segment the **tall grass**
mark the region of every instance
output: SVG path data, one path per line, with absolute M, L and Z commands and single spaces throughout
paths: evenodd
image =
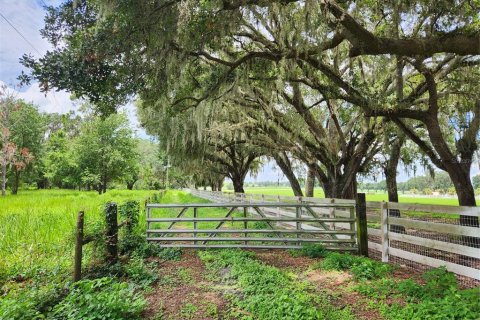
M 40 269 L 47 270 L 58 266 L 62 268 L 70 266 L 74 244 L 73 240 L 77 213 L 81 210 L 85 211 L 86 223 L 87 230 L 96 223 L 103 220 L 102 210 L 105 203 L 111 201 L 121 203 L 127 200 L 137 200 L 142 202 L 153 192 L 149 191 L 132 191 L 114 190 L 102 195 L 92 192 L 65 190 L 23 190 L 17 195 L 10 195 L 0 199 L 0 279 Z

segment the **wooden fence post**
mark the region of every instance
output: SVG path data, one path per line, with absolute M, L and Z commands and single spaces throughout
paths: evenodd
M 106 227 L 106 238 L 107 258 L 107 262 L 112 264 L 117 262 L 118 256 L 118 250 L 117 246 L 118 242 L 118 225 L 117 208 L 117 204 L 113 202 L 108 202 L 105 207 Z
M 389 260 L 389 238 L 388 231 L 389 233 L 388 218 L 388 205 L 386 202 L 382 201 L 381 206 L 381 229 L 380 227 L 381 235 L 381 243 L 382 261 L 387 263 Z
M 364 255 L 362 256 L 368 257 L 368 238 L 367 227 L 366 206 L 366 202 L 365 193 L 358 193 L 357 196 L 356 206 L 357 218 L 357 233 L 359 248 L 359 254 Z
M 77 219 L 76 238 L 75 247 L 74 266 L 73 281 L 76 282 L 81 280 L 82 257 L 83 240 L 84 234 L 84 212 L 81 210 L 78 214 Z

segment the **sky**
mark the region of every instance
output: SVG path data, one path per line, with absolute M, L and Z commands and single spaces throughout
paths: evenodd
M 0 82 L 7 84 L 16 97 L 39 106 L 41 111 L 52 113 L 52 112 L 63 113 L 74 110 L 79 106 L 80 102 L 71 100 L 69 92 L 61 91 L 53 91 L 46 93 L 41 92 L 36 82 L 27 87 L 19 87 L 17 77 L 24 68 L 19 62 L 19 58 L 24 54 L 30 54 L 36 57 L 40 57 L 48 50 L 52 49 L 49 43 L 41 37 L 39 30 L 43 27 L 45 11 L 44 5 L 59 5 L 62 1 L 60 0 L 0 0 Z M 123 107 L 123 111 L 127 113 L 133 128 L 136 132 L 137 136 L 144 138 L 148 138 L 144 130 L 140 128 L 138 122 L 133 104 Z
M 15 91 L 17 97 L 38 105 L 41 111 L 50 112 L 65 113 L 78 107 L 79 103 L 70 99 L 70 94 L 64 91 L 41 93 L 37 82 L 28 87 L 19 87 L 17 78 L 23 68 L 18 59 L 26 53 L 38 58 L 51 48 L 48 42 L 41 37 L 39 30 L 43 27 L 44 5 L 58 5 L 62 0 L 0 0 L 0 81 L 6 84 Z M 247 176 L 247 182 L 287 180 L 276 167 L 274 162 L 267 162 L 255 177 Z M 129 104 L 123 108 L 129 117 L 133 128 L 138 136 L 142 138 L 148 138 L 144 130 L 139 127 L 133 104 Z M 397 181 L 405 181 L 411 176 L 401 169 Z M 472 174 L 478 172 L 478 166 L 474 166 Z M 423 174 L 423 169 L 417 170 L 417 175 Z M 379 175 L 378 180 L 384 179 Z

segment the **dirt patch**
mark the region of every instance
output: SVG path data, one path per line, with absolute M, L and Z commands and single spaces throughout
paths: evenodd
M 294 257 L 286 250 L 281 249 L 279 250 L 255 251 L 256 255 L 259 260 L 269 265 L 282 269 L 290 269 L 295 272 L 303 272 L 307 270 L 314 263 L 318 261 L 314 259 L 306 257 Z
M 215 319 L 223 319 L 225 313 L 228 307 L 227 301 L 223 298 L 221 294 L 214 289 L 214 284 L 209 281 L 205 276 L 206 273 L 204 265 L 194 250 L 185 250 L 180 261 L 162 261 L 159 266 L 159 281 L 155 286 L 152 293 L 147 295 L 148 306 L 145 312 L 145 317 L 149 319 L 196 319 L 200 320 Z

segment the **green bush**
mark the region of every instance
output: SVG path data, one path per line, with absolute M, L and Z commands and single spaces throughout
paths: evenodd
M 140 315 L 146 305 L 146 301 L 138 295 L 125 283 L 118 283 L 109 278 L 100 278 L 100 279 L 80 281 L 72 285 L 72 289 L 65 299 L 53 308 L 51 315 L 53 319 L 87 319 L 91 320 L 102 319 L 140 319 Z
M 11 320 L 30 319 L 35 320 L 44 318 L 39 310 L 37 309 L 36 302 L 27 292 L 17 297 L 13 297 L 8 295 L 0 300 L 0 319 L 13 319 Z
M 436 298 L 442 298 L 449 291 L 458 289 L 458 284 L 454 274 L 451 272 L 447 271 L 445 267 L 440 267 L 438 268 L 432 269 L 424 273 L 422 277 L 426 283 L 423 287 L 423 298 L 429 299 Z
M 67 293 L 67 289 L 65 285 L 64 275 L 54 271 L 46 277 L 41 270 L 37 270 L 37 274 L 32 277 L 28 287 L 21 287 L 13 285 L 7 289 L 8 294 L 0 298 L 0 319 L 43 319 L 45 314 L 56 304 L 62 300 Z
M 378 262 L 373 260 L 367 259 L 361 259 L 356 262 L 351 268 L 351 272 L 356 280 L 368 280 L 382 277 L 386 275 L 391 272 L 392 268 L 390 265 Z
M 294 256 L 306 256 L 311 258 L 315 258 L 324 257 L 328 254 L 328 251 L 323 244 L 307 244 L 303 245 L 301 249 L 296 249 L 290 250 L 290 253 Z
M 319 268 L 327 270 L 345 270 L 349 269 L 354 265 L 355 257 L 349 254 L 343 254 L 335 252 L 332 252 L 326 256 L 324 260 L 317 265 Z
M 155 271 L 156 266 L 154 262 L 148 265 L 145 264 L 143 258 L 139 257 L 133 257 L 129 262 L 129 263 L 124 266 L 124 270 L 125 274 L 128 278 L 130 280 L 137 285 L 144 288 L 150 285 L 158 280 L 158 275 Z
M 334 252 L 328 254 L 322 262 L 317 265 L 319 268 L 327 270 L 350 270 L 356 280 L 369 280 L 385 276 L 392 271 L 392 266 L 367 258 L 358 256 L 354 256 L 347 253 L 343 254 Z
M 411 279 L 404 280 L 398 282 L 393 279 L 381 279 L 365 283 L 360 283 L 354 290 L 370 297 L 386 300 L 389 297 L 395 297 L 405 301 L 408 304 L 396 304 L 389 306 L 380 300 L 378 305 L 383 315 L 388 319 L 396 320 L 405 319 L 477 319 L 480 312 L 480 288 L 460 291 L 454 275 L 443 267 L 427 271 L 423 274 L 424 284 L 417 283 Z

